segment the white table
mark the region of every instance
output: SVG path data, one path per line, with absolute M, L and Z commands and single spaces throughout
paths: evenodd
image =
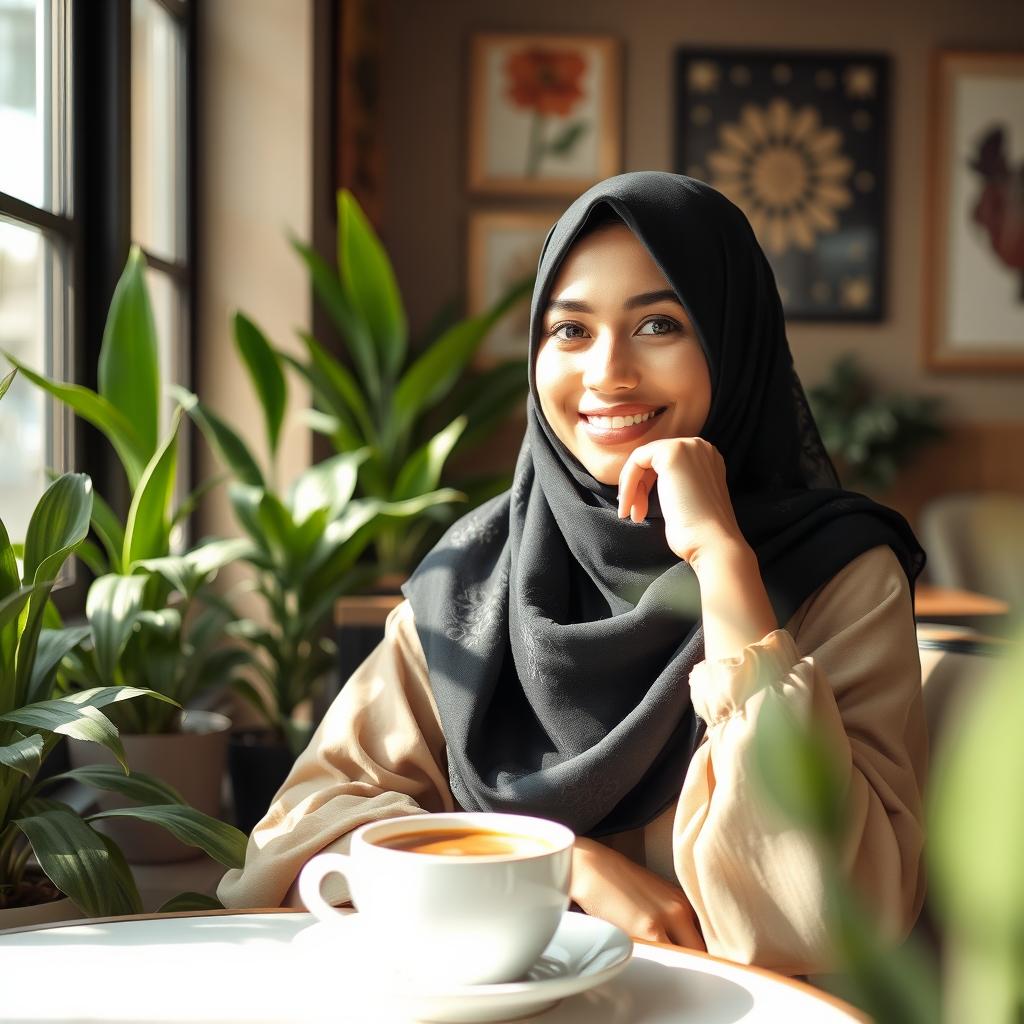
M 238 914 L 221 912 L 110 919 L 0 934 L 0 1021 L 289 1021 L 400 1022 L 378 1010 L 357 1010 L 346 998 L 345 962 L 328 976 L 313 977 L 301 949 L 290 940 L 315 920 L 309 914 L 274 911 Z M 673 947 L 636 942 L 632 959 L 620 974 L 602 986 L 566 999 L 537 1019 L 549 1024 L 725 1024 L 732 1022 L 843 1024 L 867 1020 L 849 1007 L 811 987 L 759 969 L 748 968 Z

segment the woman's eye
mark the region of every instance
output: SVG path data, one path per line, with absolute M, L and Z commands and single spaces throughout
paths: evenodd
M 576 340 L 584 336 L 586 332 L 579 324 L 570 322 L 556 325 L 549 331 L 549 336 L 558 339 L 565 341 Z M 563 331 L 575 330 L 583 332 L 582 334 L 570 335 L 567 336 L 559 333 Z
M 671 333 L 679 328 L 676 322 L 668 318 L 658 317 L 645 322 L 637 333 L 648 333 L 656 335 Z M 656 329 L 649 332 L 644 332 L 644 328 L 653 327 L 656 325 L 660 325 L 659 329 Z

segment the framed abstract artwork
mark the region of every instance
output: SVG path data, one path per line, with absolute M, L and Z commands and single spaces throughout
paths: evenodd
M 474 192 L 541 195 L 576 195 L 598 180 L 621 171 L 621 82 L 619 42 L 611 37 L 565 35 L 480 33 L 472 36 L 469 69 L 468 188 Z
M 536 273 L 540 252 L 549 229 L 562 213 L 560 209 L 546 213 L 529 211 L 477 211 L 470 214 L 467 251 L 469 273 L 467 291 L 470 315 L 476 315 L 491 307 L 515 284 Z M 482 369 L 504 361 L 528 358 L 530 304 L 527 300 L 518 303 L 496 323 L 477 352 L 474 365 Z
M 788 320 L 878 321 L 884 316 L 885 251 L 884 236 L 888 87 L 888 58 L 876 54 L 796 51 L 681 49 L 676 51 L 676 103 L 675 170 L 707 182 L 736 203 L 747 215 L 773 270 Z
M 932 61 L 927 187 L 925 216 L 923 340 L 925 366 L 935 370 L 966 371 L 1024 371 L 1024 53 L 978 53 L 937 50 Z

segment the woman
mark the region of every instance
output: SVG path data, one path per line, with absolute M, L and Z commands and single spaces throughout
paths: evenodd
M 794 373 L 773 276 L 742 212 L 709 186 L 678 174 L 639 172 L 611 177 L 581 195 L 550 230 L 542 251 L 532 304 L 528 425 L 511 489 L 456 521 L 402 588 L 406 599 L 389 615 L 384 641 L 349 680 L 249 841 L 245 867 L 228 872 L 217 891 L 226 906 L 297 905 L 294 881 L 304 862 L 322 849 L 346 850 L 352 829 L 366 821 L 427 810 L 505 810 L 556 818 L 576 830 L 571 896 L 578 905 L 641 938 L 668 941 L 793 974 L 827 969 L 821 852 L 767 811 L 750 780 L 753 736 L 768 687 L 821 730 L 843 764 L 850 808 L 843 863 L 894 938 L 910 930 L 923 898 L 921 789 L 927 753 L 911 592 L 924 555 L 902 517 L 862 496 L 840 490 Z M 334 877 L 333 902 L 348 900 L 343 880 Z

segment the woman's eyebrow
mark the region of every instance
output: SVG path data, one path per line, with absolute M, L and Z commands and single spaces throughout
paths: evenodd
M 625 301 L 623 309 L 628 310 L 662 301 L 672 301 L 679 303 L 678 295 L 671 289 L 663 289 L 634 295 Z M 556 299 L 549 302 L 548 311 L 555 310 L 586 313 L 594 313 L 593 308 L 587 303 L 576 300 L 562 300 Z

